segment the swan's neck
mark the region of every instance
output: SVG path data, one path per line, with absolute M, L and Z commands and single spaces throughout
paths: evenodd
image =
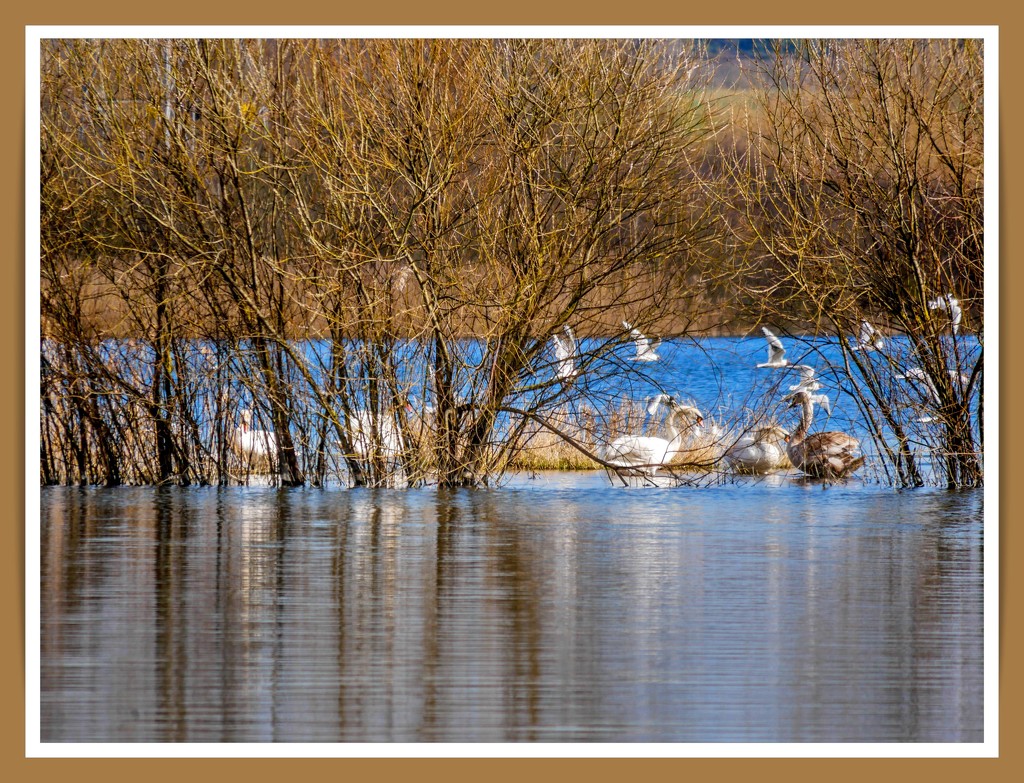
M 813 416 L 813 404 L 809 398 L 805 397 L 802 403 L 801 418 L 800 423 L 790 437 L 790 443 L 798 443 L 804 440 L 810 427 Z
M 670 436 L 670 442 L 675 442 L 680 436 L 680 431 L 675 421 L 674 417 L 670 417 L 666 424 L 666 428 Z
M 681 441 L 685 431 L 692 427 L 692 422 L 686 421 L 681 427 L 680 420 L 683 416 L 683 412 L 677 412 L 669 417 L 666 426 L 669 433 L 671 435 L 670 440 L 671 447 L 677 446 Z

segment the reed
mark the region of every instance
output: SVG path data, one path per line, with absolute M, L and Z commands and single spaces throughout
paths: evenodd
M 591 412 L 575 417 L 568 417 L 564 413 L 550 417 L 548 421 L 592 452 L 599 452 L 600 448 L 621 435 L 641 434 L 668 437 L 657 421 L 649 421 L 645 401 L 624 400 L 602 417 Z M 582 453 L 564 438 L 545 427 L 533 424 L 524 440 L 523 447 L 509 463 L 513 470 L 533 471 L 556 470 L 589 470 L 604 469 L 601 464 Z M 669 463 L 668 467 L 693 471 L 715 471 L 724 469 L 723 461 L 725 449 L 732 441 L 720 421 L 705 419 L 705 425 L 684 438 L 684 444 Z

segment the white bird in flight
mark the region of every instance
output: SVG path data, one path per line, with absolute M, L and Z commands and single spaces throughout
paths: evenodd
M 962 309 L 958 300 L 951 294 L 948 293 L 928 302 L 928 306 L 930 310 L 934 310 L 939 309 L 946 310 L 950 318 L 951 328 L 954 335 L 958 333 L 959 328 L 962 318 Z
M 885 338 L 875 330 L 875 329 L 867 320 L 861 320 L 857 344 L 850 349 L 856 351 L 870 351 L 881 350 L 885 344 Z
M 662 405 L 666 406 L 671 411 L 678 407 L 673 396 L 666 393 L 660 393 L 647 399 L 647 414 L 652 417 L 656 415 Z
M 660 355 L 656 353 L 655 349 L 660 345 L 661 341 L 659 340 L 653 342 L 637 329 L 632 327 L 630 323 L 622 321 L 624 328 L 630 331 L 630 336 L 634 339 L 636 350 L 635 356 L 631 357 L 634 361 L 641 361 L 650 362 L 660 360 Z
M 965 373 L 962 373 L 957 370 L 951 370 L 948 371 L 951 378 L 953 379 L 954 383 L 958 383 L 963 386 L 967 386 L 970 382 L 971 376 Z
M 577 344 L 573 332 L 567 324 L 563 328 L 564 335 L 557 334 L 551 335 L 554 342 L 555 355 L 558 364 L 556 372 L 559 378 L 564 380 L 572 378 L 576 375 L 575 357 L 577 352 Z
M 830 399 L 828 395 L 824 394 L 807 394 L 812 403 L 818 405 L 825 410 L 827 415 L 831 417 Z
M 797 387 L 789 387 L 795 391 L 782 397 L 783 400 L 795 400 L 801 394 L 805 395 L 812 405 L 817 404 L 826 411 L 827 415 L 831 416 L 830 399 L 827 394 L 813 394 L 809 388 L 796 386 Z
M 897 379 L 907 380 L 921 392 L 929 406 L 938 407 L 941 403 L 940 395 L 930 375 L 920 367 L 914 367 L 907 369 L 904 374 L 895 375 Z M 915 420 L 920 423 L 929 423 L 935 420 L 932 415 L 924 415 Z
M 821 383 L 815 378 L 815 369 L 807 365 L 790 365 L 790 368 L 799 371 L 802 378 L 798 384 L 789 386 L 789 390 L 795 392 L 800 390 L 811 392 L 816 391 L 822 388 Z
M 776 335 L 766 327 L 761 327 L 768 343 L 768 361 L 756 365 L 757 368 L 782 368 L 791 366 L 791 362 L 785 358 L 785 347 Z
M 926 371 L 919 367 L 911 367 L 902 374 L 896 375 L 896 378 L 910 381 L 915 385 L 925 390 L 927 396 L 933 401 L 938 403 L 940 399 L 938 392 L 930 376 Z

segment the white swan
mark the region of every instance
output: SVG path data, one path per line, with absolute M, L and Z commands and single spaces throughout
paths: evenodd
M 389 415 L 382 418 L 365 409 L 359 409 L 350 414 L 348 426 L 352 447 L 358 457 L 365 460 L 378 453 L 386 460 L 393 461 L 399 457 L 402 451 L 401 440 L 398 429 L 393 419 Z M 407 411 L 412 411 L 411 407 L 407 402 L 406 407 Z
M 696 407 L 678 404 L 666 395 L 658 395 L 648 408 L 649 412 L 652 406 L 656 409 L 663 402 L 658 398 L 667 398 L 664 402 L 669 405 L 670 411 L 666 425 L 672 438 L 644 436 L 622 436 L 614 440 L 603 449 L 600 455 L 602 460 L 617 467 L 644 469 L 650 476 L 654 476 L 659 469 L 670 462 L 683 447 L 685 439 L 692 427 L 699 427 L 703 420 L 701 413 Z
M 857 344 L 851 347 L 851 351 L 872 351 L 881 350 L 885 345 L 885 338 L 875 330 L 875 329 L 867 320 L 861 320 Z
M 950 320 L 952 332 L 955 336 L 958 332 L 962 317 L 962 309 L 958 300 L 951 294 L 948 293 L 928 302 L 928 309 L 933 310 L 940 309 L 944 310 L 948 313 Z
M 762 330 L 768 343 L 768 361 L 756 365 L 757 368 L 782 368 L 791 366 L 791 362 L 785 358 L 785 347 L 779 338 L 766 327 L 762 327 Z
M 556 333 L 552 335 L 557 363 L 557 376 L 561 379 L 565 380 L 573 378 L 577 373 L 575 358 L 577 351 L 577 345 L 575 337 L 569 325 L 563 325 L 564 336 Z
M 794 467 L 811 476 L 821 478 L 841 478 L 853 472 L 863 465 L 864 457 L 859 454 L 860 446 L 859 440 L 845 433 L 837 431 L 821 432 L 807 435 L 812 421 L 814 404 L 808 392 L 801 391 L 795 393 L 790 407 L 802 406 L 800 425 L 787 437 L 787 454 Z
M 278 452 L 276 435 L 272 432 L 252 428 L 252 412 L 248 409 L 243 409 L 240 414 L 241 425 L 233 434 L 231 445 L 240 456 L 248 460 L 265 460 L 269 462 L 275 460 Z
M 630 336 L 634 339 L 636 354 L 631 358 L 635 361 L 639 361 L 650 362 L 659 360 L 661 357 L 655 350 L 661 343 L 660 339 L 653 342 L 637 329 L 632 327 L 630 323 L 623 321 L 623 325 L 625 329 L 629 330 Z
M 741 473 L 761 474 L 789 466 L 789 461 L 786 451 L 785 442 L 788 432 L 780 426 L 772 424 L 755 428 L 744 433 L 725 453 L 725 457 L 730 467 L 735 471 Z

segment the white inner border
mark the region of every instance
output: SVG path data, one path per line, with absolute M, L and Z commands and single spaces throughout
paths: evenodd
M 316 26 L 26 26 L 26 347 L 25 389 L 26 606 L 26 757 L 37 757 L 725 757 L 998 757 L 999 609 L 998 379 L 999 333 L 998 26 L 986 26 L 350 26 L 346 27 Z M 985 373 L 986 482 L 984 489 L 984 741 L 980 743 L 347 743 L 42 743 L 40 739 L 40 492 L 37 469 L 40 432 L 38 366 L 35 355 L 40 345 L 40 195 L 38 185 L 40 158 L 40 41 L 49 38 L 240 38 L 244 37 L 503 38 L 976 38 L 984 40 L 984 116 L 985 322 L 982 335 L 989 358 Z

